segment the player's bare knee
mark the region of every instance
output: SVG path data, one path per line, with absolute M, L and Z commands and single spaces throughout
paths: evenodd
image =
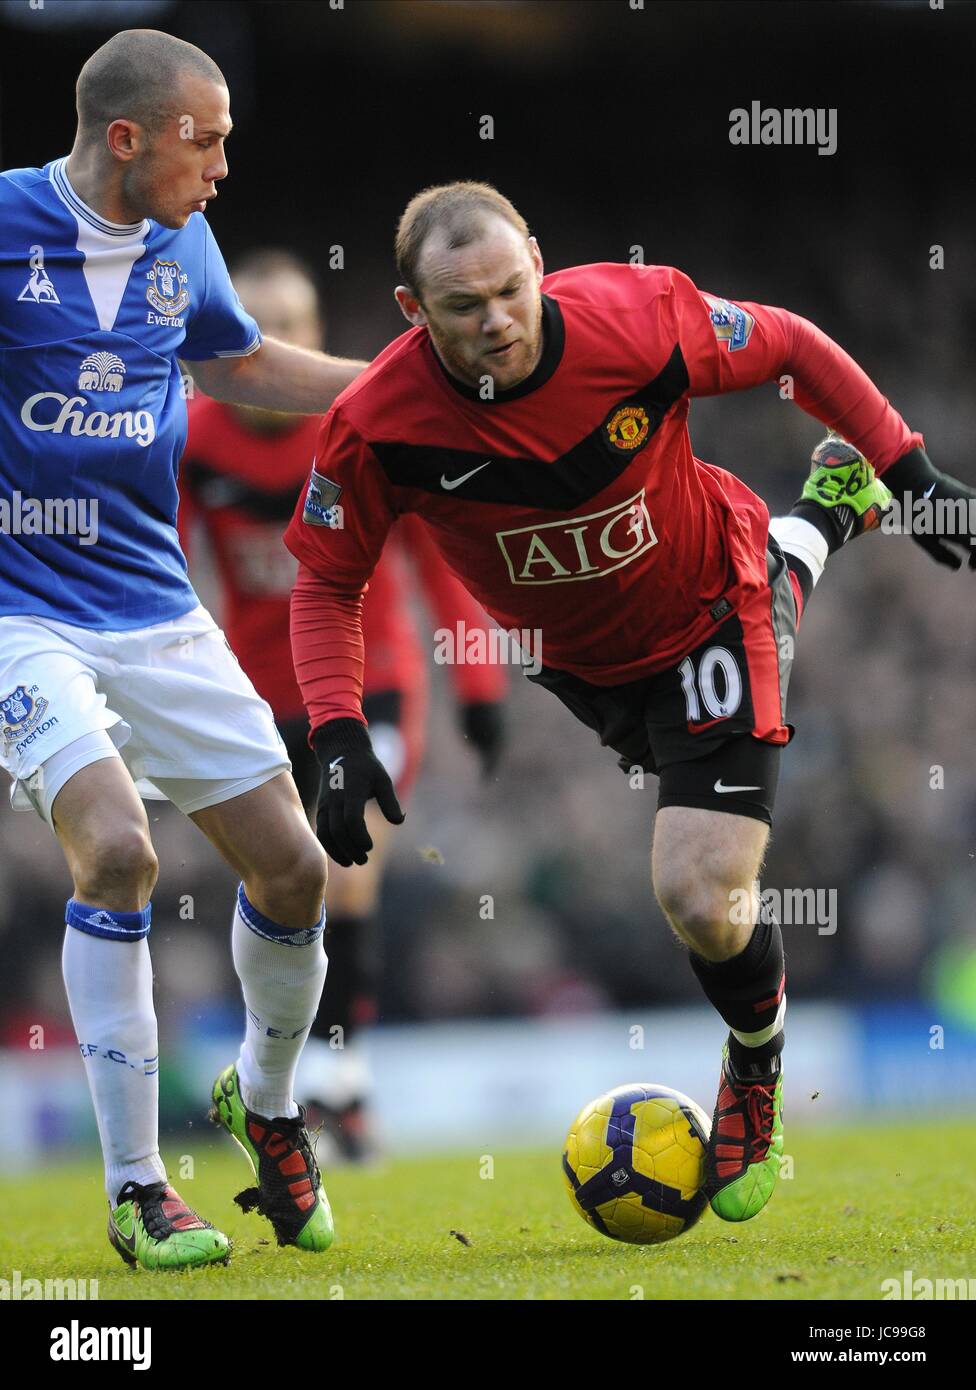
M 741 929 L 731 908 L 735 902 L 734 887 L 726 878 L 697 875 L 693 877 L 673 874 L 664 876 L 655 883 L 658 900 L 676 934 L 690 948 L 707 959 L 724 959 L 738 952 Z
M 743 938 L 741 928 L 726 921 L 698 919 L 673 925 L 680 940 L 699 956 L 708 961 L 715 963 L 727 960 L 740 953 L 747 943 L 748 937 Z
M 327 877 L 327 859 L 324 851 L 310 831 L 307 836 L 303 835 L 296 841 L 290 854 L 283 856 L 273 871 L 267 871 L 257 876 L 256 883 L 270 916 L 284 925 L 299 925 L 306 926 L 320 915 L 325 894 Z
M 297 852 L 297 873 L 305 891 L 312 897 L 320 897 L 324 894 L 328 872 L 328 860 L 325 851 L 313 833 L 309 831 L 301 836 Z
M 307 902 L 311 911 L 316 912 L 320 911 L 326 891 L 328 871 L 328 861 L 325 852 L 315 837 L 310 833 L 303 841 L 300 855 L 294 878 L 296 889 L 303 901 Z
M 136 824 L 121 828 L 88 846 L 74 865 L 75 893 L 82 901 L 104 903 L 120 898 L 137 899 L 141 907 L 148 901 L 158 876 L 158 861 L 147 831 Z

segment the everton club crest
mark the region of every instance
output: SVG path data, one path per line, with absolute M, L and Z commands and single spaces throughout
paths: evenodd
M 187 287 L 188 277 L 177 261 L 163 261 L 157 258 L 147 276 L 149 282 L 146 293 L 148 302 L 160 313 L 170 316 L 181 313 L 188 305 L 190 297 Z
M 34 729 L 41 720 L 48 706 L 48 700 L 37 694 L 37 686 L 32 686 L 30 695 L 24 686 L 20 685 L 10 694 L 0 700 L 0 715 L 3 719 L 3 736 L 6 742 L 12 742 L 19 739 Z

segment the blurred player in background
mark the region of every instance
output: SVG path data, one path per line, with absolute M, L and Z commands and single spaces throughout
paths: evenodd
M 391 344 L 341 396 L 323 423 L 305 505 L 297 508 L 285 541 L 302 562 L 291 608 L 295 660 L 322 765 L 346 770 L 341 786 L 323 779 L 318 833 L 334 858 L 359 863 L 370 853 L 362 810 L 371 796 L 396 819 L 396 800 L 368 742 L 357 693 L 363 657 L 357 602 L 395 517 L 410 511 L 423 517 L 452 568 L 502 627 L 541 631 L 542 670 L 533 676 L 620 755 L 622 767 L 660 775 L 652 860 L 653 887 L 705 995 L 728 1027 L 708 1153 L 706 1187 L 714 1212 L 730 1222 L 754 1218 L 774 1192 L 783 1150 L 782 1087 L 786 977 L 781 929 L 757 891 L 776 789 L 780 751 L 791 739 L 784 708 L 797 622 L 830 554 L 880 521 L 893 488 L 926 498 L 967 501 L 973 492 L 934 468 L 915 434 L 853 360 L 812 323 L 784 309 L 705 294 L 675 267 L 597 263 L 544 274 L 541 252 L 518 209 L 489 185 L 461 183 L 424 190 L 408 204 L 397 231 L 398 303 L 412 328 Z M 797 404 L 837 432 L 814 450 L 812 469 L 789 516 L 770 519 L 766 505 L 739 478 L 693 457 L 687 423 L 691 400 L 785 379 Z M 943 539 L 919 537 L 936 559 L 958 568 L 962 560 Z M 344 503 L 344 526 L 335 528 L 322 500 Z M 965 523 L 954 539 L 972 557 L 971 536 Z
M 192 557 L 192 532 L 202 528 L 212 550 L 220 580 L 223 629 L 245 672 L 271 707 L 286 746 L 302 802 L 313 812 L 319 796 L 320 768 L 308 739 L 309 723 L 293 668 L 289 632 L 289 603 L 298 565 L 283 543 L 283 532 L 307 479 L 322 420 L 230 405 L 199 396 L 190 402 L 188 440 L 180 471 L 180 532 L 185 552 Z M 390 826 L 375 807 L 367 811 L 375 851 L 366 866 L 329 866 L 325 942 L 329 965 L 322 999 L 299 1069 L 295 1095 L 307 1105 L 309 1125 L 321 1124 L 333 1141 L 334 1155 L 354 1161 L 369 1157 L 373 1147 L 367 1107 L 369 1079 L 358 1033 L 375 1018 L 379 962 L 375 920 Z M 447 569 L 421 522 L 408 516 L 396 528 L 368 587 L 362 613 L 366 657 L 363 706 L 373 744 L 402 801 L 407 798 L 422 757 L 427 698 L 427 657 L 408 603 L 413 579 L 417 579 L 436 627 L 454 632 L 460 622 L 468 633 L 485 630 L 485 613 Z M 238 260 L 230 269 L 234 288 L 264 334 L 309 350 L 325 346 L 324 313 L 313 274 L 298 258 L 284 251 L 258 250 Z M 493 771 L 501 748 L 505 679 L 501 665 L 469 662 L 451 664 L 462 734 L 478 751 L 486 777 Z

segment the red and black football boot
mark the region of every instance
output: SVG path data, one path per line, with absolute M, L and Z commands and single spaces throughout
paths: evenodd
M 772 1195 L 779 1173 L 783 1150 L 782 1100 L 782 1071 L 780 1066 L 774 1075 L 741 1081 L 731 1069 L 727 1044 L 724 1050 L 719 1092 L 713 1117 L 707 1154 L 705 1186 L 712 1210 L 722 1219 L 737 1222 L 751 1219 L 766 1205 Z
M 239 1193 L 235 1200 L 245 1212 L 255 1209 L 270 1220 L 280 1245 L 294 1245 L 306 1251 L 324 1252 L 332 1243 L 334 1232 L 332 1216 L 306 1126 L 304 1108 L 293 1118 L 265 1118 L 246 1108 L 241 1095 L 236 1065 L 227 1067 L 216 1080 L 212 1093 L 211 1121 L 226 1128 L 248 1157 L 258 1185 Z

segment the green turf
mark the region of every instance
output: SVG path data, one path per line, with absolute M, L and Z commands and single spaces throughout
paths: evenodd
M 0 1183 L 0 1279 L 19 1268 L 22 1278 L 98 1278 L 100 1298 L 217 1299 L 317 1298 L 376 1299 L 629 1299 L 634 1297 L 680 1299 L 880 1299 L 883 1281 L 911 1268 L 916 1278 L 976 1277 L 976 1168 L 972 1125 L 933 1119 L 917 1127 L 803 1130 L 786 1137 L 796 1176 L 780 1182 L 770 1206 L 755 1220 L 735 1227 L 707 1213 L 689 1234 L 661 1247 L 626 1247 L 594 1232 L 574 1213 L 562 1188 L 558 1151 L 496 1154 L 493 1179 L 482 1178 L 481 1154 L 399 1161 L 369 1172 L 342 1170 L 327 1176 L 327 1187 L 336 1216 L 337 1242 L 326 1255 L 308 1255 L 268 1243 L 269 1227 L 259 1216 L 240 1214 L 231 1197 L 252 1179 L 244 1159 L 219 1139 L 195 1150 L 195 1177 L 175 1182 L 183 1196 L 235 1240 L 231 1265 L 177 1274 L 151 1274 L 126 1269 L 104 1238 L 104 1211 L 96 1167 L 90 1162 Z M 163 1151 L 176 1170 L 176 1152 Z

